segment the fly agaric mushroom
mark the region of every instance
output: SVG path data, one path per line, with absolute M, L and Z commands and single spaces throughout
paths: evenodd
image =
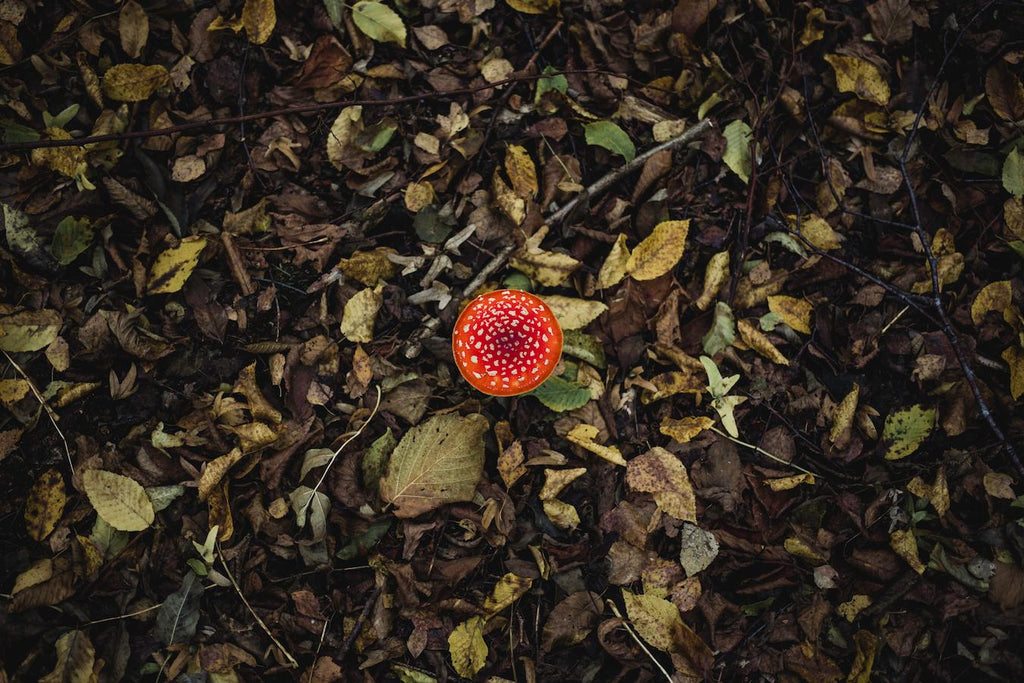
M 522 291 L 505 289 L 484 294 L 474 299 L 459 316 L 454 330 L 452 342 L 456 364 L 462 375 L 473 387 L 486 394 L 498 396 L 512 396 L 529 392 L 545 381 L 555 369 L 562 351 L 563 340 L 561 328 L 551 309 L 538 296 Z

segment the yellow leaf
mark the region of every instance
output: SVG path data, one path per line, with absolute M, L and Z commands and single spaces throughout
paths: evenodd
M 853 638 L 856 645 L 856 656 L 847 679 L 847 683 L 870 683 L 872 671 L 878 643 L 878 639 L 875 635 L 868 631 L 861 630 L 854 634 Z
M 774 491 L 781 491 L 790 490 L 802 484 L 815 484 L 815 479 L 813 475 L 806 473 L 797 475 L 768 479 L 764 482 Z
M 810 319 L 813 308 L 810 303 L 804 300 L 782 295 L 767 297 L 769 310 L 779 316 L 785 324 L 794 330 L 806 334 L 810 334 Z
M 31 385 L 25 379 L 5 379 L 0 381 L 0 404 L 4 405 L 10 411 L 13 405 L 27 396 L 31 390 Z
M 798 43 L 799 50 L 805 48 L 823 38 L 825 34 L 824 24 L 826 23 L 826 18 L 825 11 L 821 8 L 812 8 L 807 14 L 804 27 L 801 33 Z
M 392 42 L 404 48 L 406 44 L 407 30 L 401 18 L 394 10 L 380 2 L 373 0 L 361 0 L 352 6 L 352 18 L 358 29 L 377 42 Z
M 132 478 L 106 471 L 93 469 L 85 471 L 82 475 L 82 484 L 89 501 L 102 519 L 113 528 L 123 531 L 140 531 L 149 527 L 155 519 L 155 513 L 151 501 L 142 486 Z
M 1008 474 L 989 472 L 984 475 L 983 480 L 983 485 L 987 494 L 995 498 L 1009 500 L 1013 500 L 1017 497 L 1012 488 L 1013 479 Z
M 158 255 L 151 268 L 147 284 L 147 293 L 152 294 L 167 294 L 179 291 L 191 275 L 198 263 L 199 256 L 207 244 L 206 238 L 199 236 L 190 236 L 181 240 L 178 246 L 165 250 Z
M 84 631 L 74 630 L 60 636 L 55 643 L 56 661 L 53 671 L 39 679 L 39 683 L 90 683 L 97 679 L 95 671 L 95 649 L 88 636 Z
M 498 613 L 511 605 L 529 590 L 532 586 L 532 579 L 519 576 L 513 573 L 506 573 L 497 583 L 492 592 L 484 601 L 483 610 L 488 617 Z
M 436 195 L 432 184 L 426 181 L 408 183 L 404 191 L 404 200 L 406 208 L 411 212 L 416 213 L 425 208 L 434 202 Z
M 500 475 L 507 488 L 511 488 L 514 483 L 525 474 L 527 470 L 523 463 L 525 458 L 522 446 L 519 441 L 515 441 L 502 451 L 498 458 L 497 467 Z
M 435 416 L 407 431 L 391 455 L 385 476 L 380 480 L 380 495 L 385 502 L 395 505 L 395 515 L 402 518 L 414 517 L 448 503 L 471 500 L 483 471 L 484 459 L 483 433 L 488 429 L 487 419 L 479 414 L 471 414 L 465 417 L 455 414 Z
M 48 309 L 29 311 L 20 311 L 0 318 L 0 350 L 15 353 L 37 351 L 46 347 L 56 340 L 63 324 L 63 320 L 57 311 Z
M 595 443 L 594 438 L 598 435 L 599 429 L 591 425 L 584 424 L 580 424 L 575 427 L 566 435 L 566 439 L 575 444 L 614 464 L 625 466 L 627 464 L 618 448 L 611 446 L 605 446 Z
M 649 451 L 630 460 L 627 465 L 626 481 L 633 490 L 651 493 L 657 505 L 663 512 L 681 520 L 696 523 L 696 505 L 694 492 L 685 466 L 678 458 L 663 448 L 655 447 Z
M 526 216 L 526 201 L 513 190 L 501 177 L 499 171 L 495 168 L 492 178 L 492 190 L 496 207 L 518 226 L 522 224 Z
M 861 99 L 882 106 L 886 106 L 890 98 L 890 89 L 888 84 L 878 67 L 870 62 L 859 58 L 831 54 L 825 56 L 825 61 L 829 63 L 835 71 L 837 87 L 840 92 L 851 92 Z
M 373 287 L 393 277 L 396 272 L 396 265 L 388 259 L 388 255 L 397 253 L 394 249 L 387 247 L 378 247 L 371 251 L 356 251 L 351 257 L 341 259 L 336 267 L 347 276 L 354 279 L 369 287 Z
M 559 7 L 561 0 L 506 0 L 507 4 L 516 11 L 527 14 L 542 14 Z
M 33 165 L 44 167 L 71 178 L 75 178 L 85 173 L 87 166 L 84 147 L 73 145 L 65 147 L 45 148 L 32 150 L 30 158 Z M 61 128 L 48 128 L 43 131 L 47 139 L 55 140 L 69 140 L 73 137 Z
M 155 91 L 169 83 L 169 73 L 163 65 L 121 64 L 112 67 L 105 72 L 102 82 L 102 89 L 105 95 L 114 100 L 128 102 L 135 102 L 147 100 Z
M 1024 349 L 1016 346 L 1010 346 L 1000 355 L 1009 366 L 1010 370 L 1010 392 L 1014 400 L 1019 399 L 1024 393 Z
M 795 536 L 786 538 L 783 545 L 786 551 L 792 555 L 817 565 L 826 563 L 828 559 L 820 550 L 812 546 L 804 540 Z
M 542 502 L 542 507 L 545 514 L 552 523 L 560 529 L 571 530 L 577 528 L 580 523 L 579 515 L 575 507 L 570 504 L 560 500 L 548 500 Z
M 667 418 L 663 419 L 659 428 L 660 432 L 665 435 L 680 443 L 687 443 L 701 433 L 714 425 L 714 420 L 705 416 L 687 417 L 680 419 Z
M 901 459 L 908 456 L 916 451 L 931 432 L 934 426 L 937 411 L 933 408 L 924 408 L 917 404 L 907 409 L 891 412 L 886 418 L 884 425 L 882 438 L 888 445 L 884 458 L 890 460 Z
M 39 477 L 29 491 L 24 514 L 28 535 L 34 540 L 42 541 L 52 532 L 63 513 L 67 499 L 63 476 L 56 469 L 50 468 Z
M 202 471 L 198 484 L 198 497 L 200 501 L 205 501 L 214 489 L 223 480 L 229 469 L 243 457 L 242 449 L 234 448 L 227 454 L 206 463 Z
M 357 293 L 346 302 L 344 309 L 340 330 L 343 336 L 348 340 L 360 343 L 370 343 L 373 339 L 373 330 L 376 316 L 383 302 L 382 286 L 378 285 L 375 289 L 366 288 Z
M 971 305 L 971 318 L 976 326 L 984 320 L 986 314 L 990 311 L 999 312 L 1006 322 L 1012 324 L 1013 319 L 1012 306 L 1012 292 L 1010 280 L 1005 280 L 990 283 L 981 289 Z
M 678 609 L 674 604 L 662 598 L 648 594 L 636 595 L 623 588 L 622 593 L 628 616 L 633 626 L 641 637 L 655 648 L 667 652 L 681 652 L 684 639 L 683 630 L 687 628 L 683 622 Z
M 791 228 L 796 231 L 813 246 L 824 251 L 838 249 L 841 245 L 837 234 L 825 219 L 816 214 L 801 217 L 798 221 L 796 216 L 788 216 Z
M 525 147 L 517 145 L 510 145 L 505 156 L 505 169 L 516 195 L 524 199 L 531 199 L 538 193 L 538 184 L 535 166 Z
M 538 496 L 540 500 L 554 500 L 561 492 L 567 486 L 576 479 L 586 473 L 586 468 L 558 469 L 548 468 L 544 470 L 545 478 L 544 486 Z
M 849 622 L 852 623 L 861 611 L 872 604 L 871 598 L 867 595 L 861 594 L 856 594 L 848 601 L 840 604 L 837 608 L 837 612 Z
M 328 158 L 337 169 L 341 170 L 345 167 L 357 168 L 361 165 L 362 153 L 357 153 L 352 150 L 354 137 L 363 130 L 362 113 L 362 106 L 351 106 L 341 110 L 335 119 L 327 137 L 326 150 Z
M 241 22 L 246 31 L 249 41 L 254 44 L 261 45 L 269 39 L 276 25 L 276 19 L 275 0 L 245 0 L 241 16 Z
M 852 390 L 844 397 L 835 410 L 829 435 L 829 440 L 840 449 L 845 448 L 849 440 L 859 396 L 859 385 L 854 383 Z
M 665 221 L 658 224 L 649 236 L 634 249 L 627 262 L 627 273 L 636 280 L 650 280 L 661 276 L 668 272 L 678 263 L 684 252 L 690 219 L 674 221 Z
M 600 301 L 586 300 L 558 295 L 548 295 L 540 297 L 551 309 L 563 330 L 577 330 L 585 327 L 608 309 L 607 305 Z
M 544 226 L 527 239 L 523 247 L 510 258 L 510 266 L 522 272 L 539 283 L 546 286 L 561 286 L 575 270 L 581 265 L 580 261 L 564 253 L 544 251 L 539 245 L 548 232 L 548 227 Z
M 911 529 L 893 531 L 890 535 L 890 545 L 895 552 L 899 555 L 919 574 L 923 574 L 925 570 L 925 566 L 919 558 L 917 543 L 916 538 Z
M 692 371 L 669 371 L 655 376 L 649 381 L 654 389 L 646 388 L 641 395 L 641 402 L 645 405 L 661 400 L 680 393 L 699 394 L 705 391 L 706 387 L 704 380 Z
M 464 678 L 473 680 L 485 665 L 488 649 L 483 637 L 484 618 L 474 615 L 457 626 L 448 637 L 449 650 L 454 670 Z
M 775 363 L 786 366 L 789 366 L 789 361 L 771 342 L 768 338 L 755 327 L 745 320 L 740 319 L 737 323 L 737 328 L 743 341 L 751 348 L 761 355 Z
M 597 288 L 602 289 L 611 287 L 617 284 L 625 277 L 630 256 L 630 252 L 626 244 L 627 239 L 624 234 L 620 234 L 602 265 L 597 278 Z
M 728 251 L 722 251 L 712 256 L 706 268 L 704 279 L 704 286 L 703 291 L 695 303 L 699 310 L 707 310 L 728 278 L 730 258 Z
M 907 489 L 916 496 L 928 499 L 939 515 L 943 517 L 950 509 L 950 497 L 944 468 L 940 466 L 934 484 L 928 485 L 919 476 L 915 476 L 907 485 Z

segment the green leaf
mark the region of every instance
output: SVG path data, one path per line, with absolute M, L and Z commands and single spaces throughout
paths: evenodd
M 365 152 L 372 153 L 377 153 L 386 146 L 397 129 L 397 125 L 393 119 L 385 119 L 384 120 L 357 133 L 354 139 L 355 145 Z
M 388 456 L 392 453 L 398 442 L 392 431 L 390 426 L 385 433 L 374 441 L 364 455 L 361 463 L 364 487 L 371 490 L 378 488 L 380 478 L 384 473 Z
M 726 396 L 731 389 L 741 377 L 738 374 L 723 378 L 717 366 L 713 360 L 707 356 L 701 355 L 700 361 L 704 367 L 708 378 L 708 388 L 713 398 L 720 398 Z
M 342 24 L 343 19 L 342 10 L 344 6 L 343 0 L 323 0 L 323 4 L 332 23 L 335 28 L 339 28 Z
M 1019 153 L 1018 148 L 1014 147 L 1007 156 L 1002 167 L 1002 183 L 1004 188 L 1013 196 L 1019 198 L 1024 196 L 1024 161 Z
M 348 538 L 336 554 L 337 558 L 345 561 L 352 560 L 358 557 L 365 556 L 384 536 L 394 523 L 394 517 L 386 516 L 372 522 L 363 534 Z
M 64 128 L 66 124 L 70 122 L 78 113 L 80 106 L 77 104 L 72 104 L 56 115 L 54 116 L 45 111 L 43 113 L 43 120 L 45 128 Z
M 558 92 L 564 94 L 568 91 L 568 82 L 566 77 L 561 74 L 557 74 L 550 77 L 542 78 L 537 81 L 535 95 L 535 104 L 539 102 L 547 92 Z M 544 68 L 544 73 L 554 73 L 556 70 L 552 67 L 548 66 Z
M 161 605 L 156 618 L 153 634 L 158 640 L 166 645 L 183 642 L 189 642 L 195 634 L 200 616 L 200 604 L 203 593 L 203 586 L 194 573 L 188 572 L 178 590 L 168 596 Z
M 731 308 L 725 302 L 717 302 L 712 327 L 702 340 L 704 352 L 712 356 L 731 345 L 735 338 L 735 325 Z
M 788 250 L 806 259 L 808 255 L 802 244 L 791 234 L 779 231 L 773 232 L 765 236 L 764 241 L 769 242 L 777 242 Z
M 0 141 L 7 143 L 30 142 L 38 140 L 40 136 L 37 131 L 25 125 L 9 121 L 0 121 Z
M 624 157 L 627 162 L 632 160 L 637 155 L 635 146 L 625 131 L 616 124 L 610 121 L 597 121 L 585 125 L 585 136 L 588 144 L 602 147 L 613 153 Z
M 382 3 L 371 0 L 361 0 L 352 7 L 354 23 L 362 32 L 375 41 L 384 43 L 391 42 L 404 48 L 406 44 L 406 28 L 400 16 L 393 10 Z
M 579 408 L 586 404 L 592 397 L 589 389 L 580 385 L 557 376 L 553 376 L 528 394 L 537 398 L 543 405 L 556 412 L 563 412 Z
M 740 119 L 730 123 L 722 132 L 726 140 L 726 149 L 722 159 L 730 169 L 746 183 L 748 183 L 752 169 L 752 161 L 750 151 L 750 143 L 752 136 L 752 131 L 749 125 Z
M 606 358 L 603 346 L 597 337 L 575 330 L 563 329 L 563 353 L 580 359 L 601 370 L 606 367 Z
M 1011 249 L 1012 249 L 1024 260 L 1024 240 L 1015 240 L 1008 243 Z
M 80 255 L 91 246 L 95 234 L 88 219 L 67 216 L 59 223 L 54 234 L 50 250 L 59 263 L 65 266 L 70 264 Z
M 888 444 L 884 458 L 891 460 L 901 459 L 915 452 L 929 435 L 935 424 L 936 412 L 935 408 L 924 408 L 920 405 L 914 405 L 907 409 L 890 413 L 886 418 L 881 439 Z

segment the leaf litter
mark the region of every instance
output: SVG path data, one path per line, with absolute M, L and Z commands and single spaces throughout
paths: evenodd
M 4 538 L 6 675 L 36 680 L 386 680 L 609 680 L 620 678 L 829 680 L 1019 678 L 1024 598 L 1019 403 L 1024 391 L 1024 166 L 1018 124 L 1024 117 L 1023 58 L 1009 28 L 1024 21 L 1018 7 L 878 0 L 863 7 L 812 2 L 785 11 L 763 2 L 568 5 L 555 1 L 403 3 L 302 0 L 286 12 L 271 0 L 239 0 L 200 9 L 123 1 L 114 13 L 17 1 L 0 3 L 0 173 L 0 365 L 0 455 L 9 532 Z M 565 329 L 564 353 L 551 379 L 527 395 L 493 400 L 468 388 L 451 363 L 450 329 L 467 299 L 510 286 L 543 296 Z

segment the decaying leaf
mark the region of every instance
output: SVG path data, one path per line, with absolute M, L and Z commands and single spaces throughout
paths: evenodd
M 749 182 L 753 164 L 750 148 L 752 137 L 752 131 L 749 125 L 740 119 L 731 122 L 723 129 L 722 134 L 726 141 L 726 148 L 723 157 L 723 162 L 745 183 Z
M 696 500 L 685 465 L 678 458 L 659 446 L 630 460 L 626 467 L 626 483 L 635 490 L 651 493 L 658 507 L 666 513 L 681 520 L 696 523 Z
M 352 6 L 352 17 L 355 24 L 360 30 L 375 41 L 384 43 L 391 42 L 405 48 L 407 32 L 404 23 L 399 15 L 385 4 L 371 0 L 361 0 Z
M 447 503 L 471 500 L 482 472 L 484 459 L 483 434 L 488 428 L 487 420 L 482 415 L 472 414 L 465 417 L 450 414 L 432 417 L 426 422 L 411 429 L 404 435 L 392 454 L 385 474 L 380 483 L 381 498 L 395 506 L 395 515 L 405 518 L 417 516 Z
M 585 327 L 608 309 L 607 305 L 600 301 L 586 300 L 556 295 L 549 295 L 540 297 L 551 309 L 563 330 L 577 330 Z
M 710 566 L 719 553 L 719 543 L 713 534 L 692 523 L 684 523 L 680 533 L 680 562 L 688 577 L 692 577 Z
M 890 460 L 901 459 L 915 452 L 929 435 L 934 427 L 937 411 L 933 408 L 925 408 L 919 404 L 909 408 L 892 412 L 886 418 L 883 430 L 882 439 L 888 445 L 884 457 Z
M 686 443 L 713 425 L 714 421 L 707 417 L 703 416 L 696 417 L 686 417 L 679 419 L 665 418 L 662 422 L 659 428 L 660 432 L 680 443 Z
M 37 479 L 29 491 L 24 514 L 27 532 L 33 540 L 42 541 L 52 532 L 63 513 L 67 500 L 64 479 L 60 472 L 51 467 Z
M 473 616 L 456 626 L 448 637 L 449 652 L 454 670 L 461 676 L 468 679 L 474 679 L 486 663 L 488 648 L 483 638 L 484 618 L 477 616 Z
M 600 595 L 590 591 L 579 591 L 571 594 L 553 607 L 544 624 L 541 636 L 541 646 L 544 651 L 570 647 L 584 640 L 597 624 L 603 611 L 603 600 Z
M 624 234 L 620 234 L 613 245 L 599 272 L 597 283 L 598 288 L 605 289 L 618 284 L 626 275 L 630 258 L 630 252 L 626 244 L 627 239 Z
M 854 93 L 859 98 L 881 106 L 886 106 L 890 98 L 890 89 L 887 81 L 877 66 L 866 60 L 856 57 L 829 54 L 825 56 L 825 61 L 829 63 L 835 71 L 837 88 L 842 92 Z
M 805 300 L 783 295 L 767 296 L 769 310 L 779 316 L 785 324 L 794 330 L 806 334 L 811 334 L 810 319 L 813 309 L 810 303 Z
M 383 302 L 382 286 L 378 285 L 375 289 L 366 288 L 356 293 L 345 305 L 340 330 L 343 336 L 350 341 L 361 343 L 368 343 L 373 341 L 373 330 L 377 314 Z
M 711 257 L 706 268 L 704 280 L 704 287 L 702 293 L 695 303 L 698 308 L 703 311 L 707 309 L 729 277 L 729 251 L 721 251 Z
M 917 496 L 928 499 L 937 512 L 941 516 L 945 515 L 950 509 L 950 497 L 944 467 L 940 467 L 936 475 L 935 482 L 929 486 L 918 475 L 907 484 L 907 490 Z
M 191 275 L 198 263 L 200 255 L 207 245 L 207 240 L 200 236 L 185 237 L 177 246 L 162 251 L 155 260 L 150 270 L 147 286 L 148 294 L 167 294 L 179 291 Z
M 45 309 L 34 311 L 22 311 L 0 317 L 0 350 L 15 353 L 37 351 L 50 345 L 57 337 L 64 323 L 58 311 Z
M 57 660 L 54 669 L 47 675 L 39 679 L 40 683 L 87 683 L 96 680 L 95 663 L 95 649 L 88 636 L 84 631 L 74 630 L 64 634 L 58 638 L 55 647 L 57 655 Z
M 919 557 L 916 537 L 911 529 L 891 531 L 890 538 L 890 545 L 895 552 L 899 555 L 919 574 L 923 574 L 925 570 L 925 566 L 922 562 Z
M 737 322 L 737 328 L 744 343 L 761 355 L 775 363 L 786 366 L 789 366 L 789 361 L 772 343 L 765 335 L 747 321 L 742 319 Z

